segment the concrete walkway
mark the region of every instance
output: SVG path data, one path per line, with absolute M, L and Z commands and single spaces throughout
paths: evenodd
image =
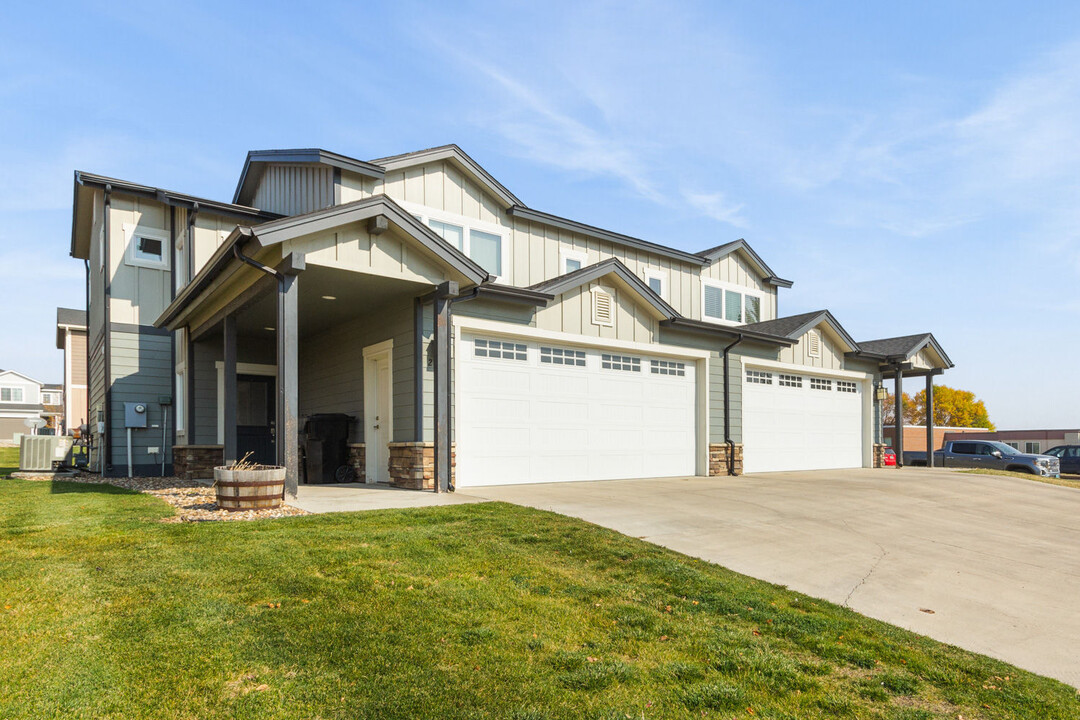
M 482 498 L 455 493 L 434 493 L 400 489 L 378 484 L 350 483 L 323 485 L 299 485 L 298 498 L 288 503 L 312 513 L 320 513 L 426 507 L 482 502 Z
M 1080 686 L 1080 491 L 1009 477 L 960 474 L 939 469 L 825 471 L 753 475 L 737 478 L 640 480 L 469 488 L 454 495 L 511 502 L 570 515 L 815 596 L 846 605 L 859 612 L 980 653 Z

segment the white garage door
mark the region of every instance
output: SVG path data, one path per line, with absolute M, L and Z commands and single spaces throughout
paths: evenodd
M 818 376 L 796 371 L 786 372 L 748 366 L 744 370 L 743 399 L 743 433 L 744 473 L 760 472 L 863 467 L 863 388 L 861 382 Z
M 465 486 L 695 475 L 696 466 L 695 364 L 692 359 L 658 358 L 615 350 L 593 349 L 495 336 L 464 334 L 457 349 L 456 422 L 457 487 Z

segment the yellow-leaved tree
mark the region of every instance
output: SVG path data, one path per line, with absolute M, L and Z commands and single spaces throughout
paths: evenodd
M 984 402 L 976 398 L 974 392 L 952 388 L 944 385 L 934 385 L 934 424 L 938 426 L 959 427 L 975 427 L 996 430 L 995 426 L 990 420 Z M 912 409 L 910 414 L 911 424 L 924 425 L 926 417 L 926 392 L 922 389 L 912 397 L 910 405 Z M 909 415 L 905 407 L 905 416 Z

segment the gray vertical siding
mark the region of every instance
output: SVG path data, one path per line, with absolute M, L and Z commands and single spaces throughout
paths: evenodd
M 265 170 L 255 194 L 253 204 L 261 209 L 286 215 L 297 215 L 328 207 L 334 204 L 334 184 L 333 169 L 326 166 L 305 166 L 269 165 Z
M 350 433 L 352 442 L 363 442 L 364 379 L 363 364 L 363 348 L 389 339 L 393 340 L 392 367 L 393 442 L 405 442 L 414 440 L 413 306 L 410 297 L 384 309 L 356 318 L 317 335 L 301 338 L 299 351 L 300 393 L 300 416 L 332 412 L 346 413 L 358 418 Z
M 132 458 L 136 473 L 149 474 L 160 474 L 162 453 L 165 454 L 166 472 L 170 471 L 172 461 L 169 437 L 162 438 L 163 420 L 168 413 L 171 426 L 171 408 L 159 404 L 159 396 L 172 395 L 172 374 L 171 339 L 169 335 L 145 334 L 118 331 L 114 328 L 111 332 L 111 361 L 112 391 L 109 423 L 112 436 L 111 459 L 115 473 L 122 474 L 127 472 L 127 443 L 124 407 L 125 402 L 142 402 L 147 404 L 147 428 L 132 430 Z M 147 452 L 150 447 L 158 447 L 158 454 Z

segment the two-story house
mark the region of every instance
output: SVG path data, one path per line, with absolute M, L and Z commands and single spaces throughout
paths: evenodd
M 45 409 L 42 395 L 43 383 L 14 370 L 0 370 L 0 441 L 10 443 L 22 435 L 36 434 L 45 424 L 43 413 Z
M 857 343 L 828 311 L 783 317 L 779 294 L 790 286 L 742 239 L 695 253 L 613 232 L 530 208 L 455 145 L 365 162 L 322 150 L 278 150 L 249 152 L 231 204 L 85 173 L 76 173 L 72 254 L 87 264 L 90 412 L 105 473 L 137 473 L 169 471 L 207 477 L 209 467 L 247 454 L 288 467 L 287 492 L 296 493 L 304 418 L 320 412 L 351 415 L 349 458 L 364 480 L 417 488 L 872 466 L 881 441 L 878 390 L 884 377 L 938 374 L 952 364 L 931 334 Z

